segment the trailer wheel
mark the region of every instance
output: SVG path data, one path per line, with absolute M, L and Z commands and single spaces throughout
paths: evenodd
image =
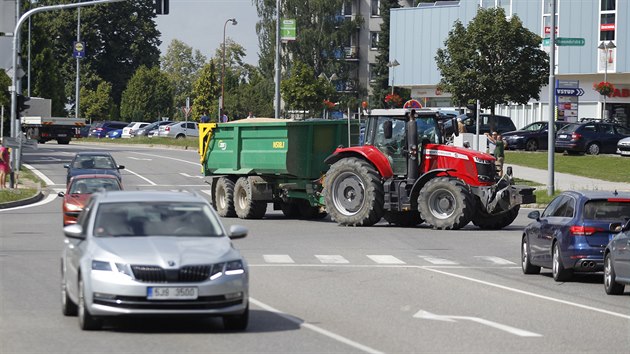
M 236 215 L 234 203 L 234 182 L 226 177 L 221 177 L 217 182 L 215 188 L 213 192 L 214 206 L 220 216 L 225 217 L 235 217 Z
M 386 211 L 384 215 L 384 219 L 390 223 L 397 226 L 406 227 L 412 227 L 417 225 L 423 222 L 419 212 L 415 211 L 402 212 L 398 211 Z
M 378 172 L 372 165 L 358 158 L 344 158 L 333 164 L 327 173 L 324 191 L 326 208 L 332 219 L 341 225 L 364 226 L 370 226 L 380 221 L 383 215 L 384 191 Z
M 518 215 L 520 209 L 520 205 L 519 205 L 505 212 L 499 214 L 493 215 L 489 214 L 481 209 L 477 209 L 472 219 L 473 224 L 481 229 L 488 230 L 498 230 L 503 228 L 511 224 L 515 219 Z
M 427 182 L 420 192 L 418 198 L 418 203 L 420 214 L 425 221 L 437 229 L 450 229 L 454 230 L 462 228 L 469 223 L 474 212 L 474 201 L 471 194 L 465 184 L 459 180 L 449 177 L 438 177 Z
M 260 219 L 264 217 L 267 207 L 267 202 L 261 201 L 256 201 L 252 199 L 252 193 L 250 181 L 247 177 L 240 177 L 237 181 L 234 187 L 234 207 L 237 216 L 242 219 Z

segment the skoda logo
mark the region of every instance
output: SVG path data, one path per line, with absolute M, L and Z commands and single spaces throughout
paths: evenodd
M 174 267 L 176 263 L 173 261 L 169 261 L 167 262 L 170 267 Z

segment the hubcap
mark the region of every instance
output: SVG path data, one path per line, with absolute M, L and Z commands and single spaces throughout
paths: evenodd
M 454 195 L 450 192 L 446 190 L 439 190 L 432 193 L 429 197 L 429 204 L 432 214 L 436 217 L 440 219 L 446 219 L 453 215 L 455 208 L 456 203 Z
M 557 250 L 557 246 L 554 247 L 553 258 L 552 267 L 552 271 L 554 275 L 558 273 L 559 263 L 559 256 Z
M 341 174 L 336 178 L 332 187 L 333 201 L 335 208 L 341 213 L 348 216 L 358 213 L 362 206 L 364 201 L 364 197 L 365 187 L 360 177 L 353 173 L 349 172 L 346 172 Z
M 226 199 L 226 194 L 224 189 L 222 188 L 218 188 L 217 193 L 217 202 L 219 205 L 220 209 L 225 209 L 227 204 Z
M 605 284 L 606 288 L 610 288 L 612 281 L 611 267 L 612 267 L 610 258 L 606 258 L 604 272 L 604 276 Z
M 528 256 L 527 251 L 527 243 L 524 241 L 522 245 L 522 264 L 523 268 L 525 268 L 527 263 Z

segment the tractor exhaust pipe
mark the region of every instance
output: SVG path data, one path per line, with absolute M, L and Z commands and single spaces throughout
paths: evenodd
M 416 119 L 415 118 L 416 114 L 415 110 L 412 109 L 410 113 L 408 113 L 408 119 L 406 128 L 407 136 L 407 177 L 408 183 L 412 184 L 414 182 L 418 179 L 419 175 L 418 136 Z

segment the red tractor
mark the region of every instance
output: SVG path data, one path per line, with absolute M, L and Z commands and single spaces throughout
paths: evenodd
M 420 109 L 375 109 L 368 113 L 364 134 L 365 144 L 360 146 L 336 149 L 325 161 L 331 166 L 324 179 L 324 193 L 326 210 L 336 222 L 342 225 L 369 226 L 379 222 L 383 216 L 391 224 L 403 226 L 414 226 L 424 221 L 436 229 L 460 229 L 470 222 L 483 229 L 500 229 L 512 223 L 518 214 L 520 205 L 535 202 L 534 188 L 514 185 L 510 167 L 502 178 L 498 176 L 495 166 L 495 158 L 488 154 L 448 144 L 448 140 L 458 134 L 457 121 L 436 111 Z

